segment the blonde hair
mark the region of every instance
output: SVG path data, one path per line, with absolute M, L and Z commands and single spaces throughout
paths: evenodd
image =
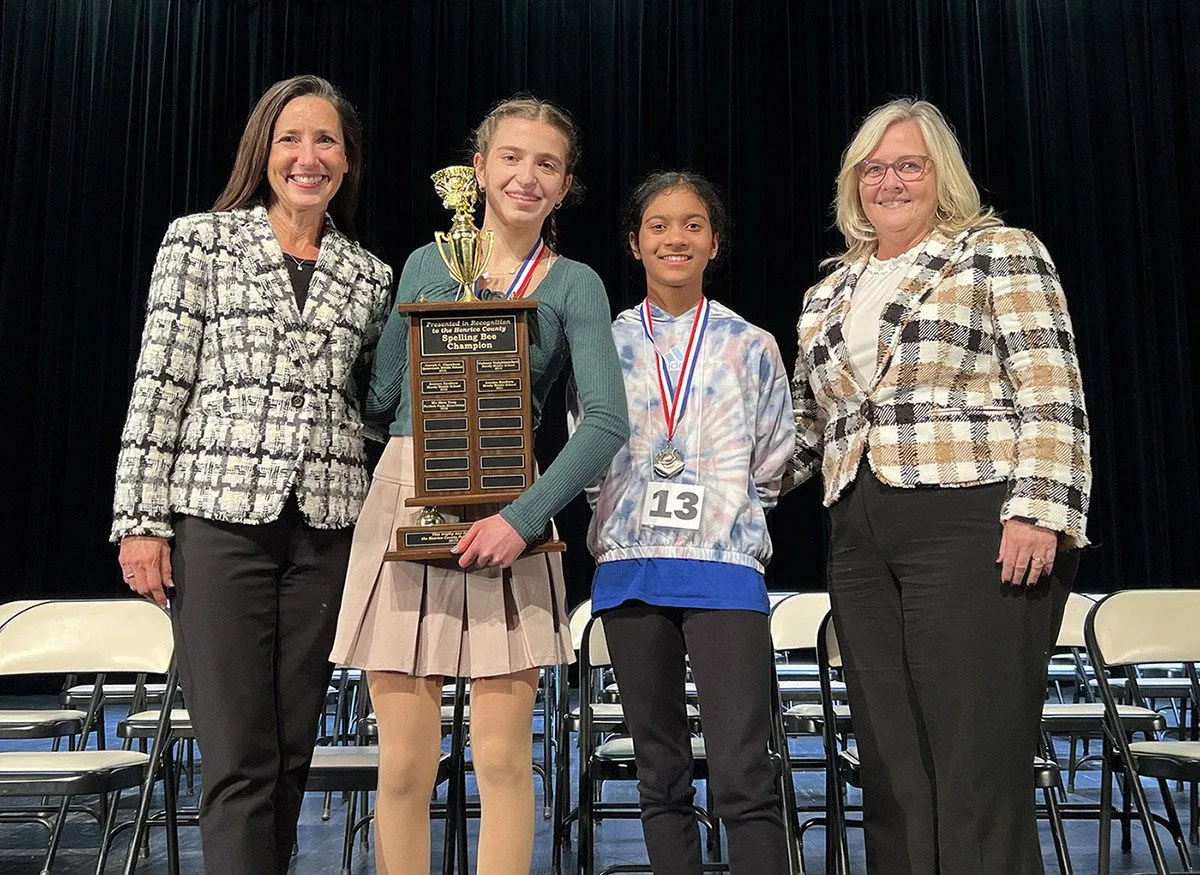
M 821 266 L 849 264 L 873 252 L 877 246 L 877 233 L 867 218 L 861 203 L 856 165 L 873 152 L 889 126 L 897 122 L 911 120 L 918 126 L 936 170 L 938 207 L 934 217 L 934 227 L 953 235 L 963 230 L 1002 224 L 992 208 L 982 206 L 979 192 L 967 168 L 960 145 L 951 127 L 939 109 L 927 101 L 901 97 L 879 107 L 866 117 L 843 153 L 834 202 L 837 228 L 841 231 L 846 243 L 846 251 L 823 261 Z
M 527 94 L 520 94 L 494 105 L 475 131 L 474 144 L 477 152 L 486 157 L 501 121 L 512 118 L 546 123 L 563 135 L 567 148 L 565 173 L 572 176 L 572 183 L 564 197 L 564 201 L 570 202 L 582 197 L 582 187 L 573 177 L 580 153 L 580 137 L 578 128 L 567 111 L 552 103 Z M 553 251 L 558 249 L 556 213 L 552 211 L 546 222 L 544 233 L 547 243 Z

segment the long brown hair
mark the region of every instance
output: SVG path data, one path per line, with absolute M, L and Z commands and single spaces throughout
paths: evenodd
M 512 118 L 543 122 L 558 130 L 563 136 L 567 145 L 565 172 L 572 176 L 572 183 L 564 197 L 564 201 L 573 201 L 582 197 L 583 189 L 574 177 L 574 172 L 580 156 L 580 137 L 578 128 L 568 113 L 554 104 L 526 94 L 519 94 L 495 105 L 476 129 L 474 139 L 476 151 L 486 156 L 501 120 Z M 543 235 L 551 250 L 558 251 L 558 235 L 555 211 L 551 211 Z
M 275 124 L 284 107 L 295 98 L 309 96 L 319 97 L 328 101 L 339 115 L 348 167 L 341 186 L 327 209 L 340 231 L 354 239 L 354 217 L 357 207 L 362 175 L 362 123 L 353 106 L 338 89 L 325 79 L 312 75 L 300 75 L 275 83 L 262 96 L 252 111 L 242 134 L 234 164 L 227 185 L 210 210 L 216 212 L 237 209 L 253 203 L 269 204 L 270 192 L 265 173 Z

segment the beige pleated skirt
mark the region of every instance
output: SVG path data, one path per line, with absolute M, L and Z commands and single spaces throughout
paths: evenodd
M 384 553 L 394 548 L 396 527 L 414 525 L 421 508 L 405 506 L 405 499 L 414 495 L 412 437 L 391 437 L 379 463 L 355 530 L 335 642 L 330 659 L 335 663 L 370 670 L 398 671 L 417 676 L 488 677 L 504 675 L 530 668 L 574 661 L 566 610 L 564 580 L 560 553 L 537 554 L 518 560 L 509 570 L 489 569 L 464 573 L 455 560 L 419 562 L 383 562 Z M 496 511 L 491 508 L 439 508 L 448 521 L 480 518 Z M 470 517 L 457 516 L 457 511 L 470 511 Z

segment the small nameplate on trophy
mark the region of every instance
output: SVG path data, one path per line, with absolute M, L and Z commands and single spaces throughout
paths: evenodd
M 520 429 L 523 424 L 523 416 L 493 416 L 491 417 L 480 417 L 478 421 L 480 430 L 511 430 Z
M 424 438 L 424 446 L 425 452 L 452 451 L 464 451 L 469 449 L 470 445 L 469 437 L 465 436 L 459 437 L 450 437 L 428 438 Z
M 424 479 L 425 491 L 430 492 L 449 491 L 466 490 L 470 488 L 470 477 L 428 477 Z
M 426 458 L 424 467 L 426 472 L 454 471 L 465 471 L 469 469 L 469 459 L 466 455 L 459 457 L 430 457 Z
M 515 410 L 521 410 L 521 398 L 517 396 L 504 396 L 502 397 L 481 397 L 477 399 L 477 410 L 482 411 Z
M 476 361 L 476 373 L 491 373 L 520 372 L 520 359 L 509 359 L 481 359 Z
M 465 398 L 434 398 L 422 399 L 421 408 L 422 413 L 455 413 L 466 412 L 467 408 L 467 402 Z
M 424 318 L 420 320 L 421 356 L 443 356 L 476 353 L 515 353 L 517 349 L 516 317 L 511 315 L 444 318 Z
M 505 456 L 485 456 L 480 459 L 481 467 L 485 469 L 508 468 L 518 468 L 523 467 L 525 463 L 525 459 L 524 455 L 507 455 Z
M 466 381 L 462 379 L 446 379 L 442 380 L 421 380 L 421 394 L 427 394 L 450 393 L 462 393 L 466 392 Z
M 425 432 L 445 431 L 465 431 L 467 428 L 467 417 L 459 418 L 437 419 L 426 419 L 423 423 L 423 428 Z
M 522 383 L 521 378 L 483 378 L 477 380 L 477 392 L 481 393 L 490 392 L 520 392 Z
M 486 489 L 524 488 L 526 484 L 526 478 L 524 474 L 506 474 L 504 475 L 484 475 L 481 479 L 481 488 Z
M 482 450 L 492 449 L 501 450 L 516 450 L 524 448 L 524 439 L 523 435 L 495 435 L 491 436 L 479 436 L 479 448 Z
M 457 361 L 422 361 L 420 364 L 420 376 L 460 375 L 465 373 L 465 361 L 461 360 Z
M 414 549 L 444 547 L 454 547 L 470 527 L 468 526 L 460 529 L 413 530 L 403 531 L 403 546 L 408 549 Z

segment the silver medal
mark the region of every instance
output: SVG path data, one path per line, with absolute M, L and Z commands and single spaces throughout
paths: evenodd
M 653 468 L 656 474 L 664 478 L 671 478 L 679 474 L 685 466 L 683 457 L 679 450 L 669 443 L 655 455 L 653 462 Z

